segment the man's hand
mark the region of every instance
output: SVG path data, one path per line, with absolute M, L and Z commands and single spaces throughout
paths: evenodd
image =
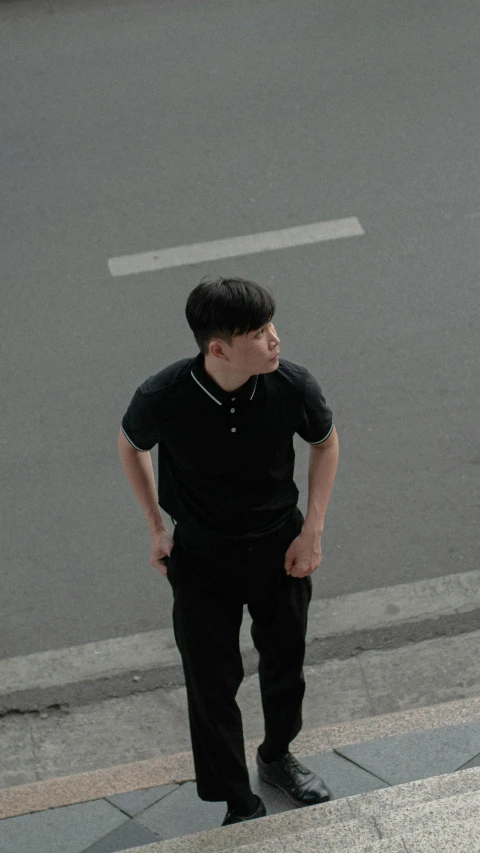
M 150 563 L 155 568 L 159 570 L 162 575 L 167 576 L 167 569 L 163 559 L 169 556 L 174 544 L 173 538 L 167 529 L 165 529 L 152 535 L 152 547 Z
M 321 542 L 321 534 L 306 531 L 302 531 L 291 543 L 285 555 L 285 569 L 287 574 L 293 577 L 302 578 L 312 574 L 318 567 L 322 559 Z

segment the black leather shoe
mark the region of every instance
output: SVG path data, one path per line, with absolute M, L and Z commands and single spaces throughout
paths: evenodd
M 259 802 L 257 810 L 251 815 L 247 817 L 243 817 L 236 814 L 232 811 L 227 811 L 227 813 L 221 826 L 229 825 L 250 820 L 256 819 L 261 817 L 266 816 L 266 809 L 264 804 L 262 800 L 258 796 Z
M 279 760 L 268 764 L 263 761 L 258 751 L 256 759 L 258 768 L 258 773 L 261 779 L 281 789 L 296 806 L 308 806 L 329 801 L 332 795 L 322 779 L 302 764 L 289 752 Z

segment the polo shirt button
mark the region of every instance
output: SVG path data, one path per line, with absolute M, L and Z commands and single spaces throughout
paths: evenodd
M 232 427 L 231 430 L 232 432 L 236 432 L 236 428 L 234 427 Z

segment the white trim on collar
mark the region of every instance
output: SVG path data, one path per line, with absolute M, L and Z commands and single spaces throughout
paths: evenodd
M 193 373 L 193 370 L 191 370 L 191 374 L 193 378 L 202 389 L 207 394 L 219 405 L 223 405 L 223 403 L 211 394 L 202 384 Z M 253 389 L 252 394 L 250 398 L 250 402 L 252 400 L 255 393 L 258 381 L 258 375 L 256 375 L 255 380 L 255 385 Z M 229 392 L 224 392 L 227 393 Z
M 255 384 L 252 394 L 250 398 L 250 402 L 252 400 L 255 393 L 258 381 L 258 375 L 256 375 Z
M 191 374 L 194 379 L 197 383 L 205 392 L 207 394 L 217 403 L 222 406 L 222 402 L 215 398 L 201 383 L 195 376 L 192 370 L 191 369 Z

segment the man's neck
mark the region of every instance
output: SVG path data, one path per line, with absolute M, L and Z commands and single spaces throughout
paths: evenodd
M 204 367 L 205 371 L 210 377 L 220 388 L 228 393 L 232 393 L 242 387 L 248 381 L 250 377 L 240 376 L 237 374 L 236 376 L 230 375 L 226 372 L 222 371 L 216 371 L 209 362 L 206 356 L 204 356 Z

